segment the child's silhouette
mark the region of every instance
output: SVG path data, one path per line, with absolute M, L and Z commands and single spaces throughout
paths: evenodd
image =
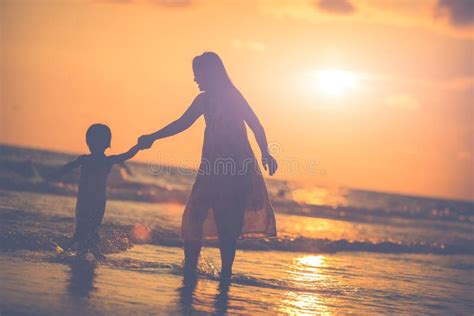
M 101 124 L 93 124 L 88 129 L 86 135 L 86 141 L 91 154 L 80 156 L 75 160 L 64 165 L 61 169 L 54 173 L 51 177 L 58 177 L 78 167 L 81 167 L 81 171 L 78 190 L 75 216 L 76 220 L 75 232 L 71 244 L 72 247 L 76 247 L 82 253 L 89 251 L 93 253 L 96 258 L 103 257 L 98 249 L 99 238 L 98 229 L 102 222 L 104 216 L 106 201 L 106 186 L 107 178 L 114 164 L 119 164 L 135 156 L 140 149 L 139 145 L 136 145 L 126 152 L 118 155 L 106 156 L 104 151 L 110 147 L 111 139 L 111 132 L 108 126 Z

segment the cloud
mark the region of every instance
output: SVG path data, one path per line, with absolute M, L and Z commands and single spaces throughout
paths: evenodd
M 231 45 L 233 48 L 240 49 L 245 49 L 256 52 L 262 52 L 266 49 L 264 43 L 256 41 L 247 41 L 236 39 L 235 39 L 231 41 Z
M 384 103 L 388 106 L 394 108 L 409 110 L 416 110 L 420 108 L 420 103 L 414 96 L 404 93 L 402 94 L 401 94 L 390 96 L 386 98 Z
M 460 160 L 464 160 L 466 161 L 471 160 L 472 156 L 472 154 L 470 152 L 466 151 L 460 151 L 462 152 L 458 152 L 457 157 Z
M 154 4 L 167 7 L 182 7 L 191 5 L 191 0 L 150 0 L 150 2 L 152 2 Z
M 449 20 L 451 24 L 455 26 L 460 27 L 466 26 L 474 24 L 474 0 L 438 0 L 438 4 L 439 11 L 448 15 Z
M 403 84 L 408 85 L 412 87 L 417 87 L 427 89 L 438 90 L 442 90 L 451 92 L 456 93 L 474 92 L 474 76 L 460 76 L 451 78 L 443 79 L 428 79 L 424 77 L 413 77 L 393 78 L 387 77 L 383 79 L 387 81 L 391 84 Z
M 474 91 L 474 76 L 462 76 L 464 77 L 460 77 L 452 79 L 446 82 L 443 86 L 446 90 L 457 92 L 472 91 Z
M 94 0 L 95 3 L 118 4 L 129 4 L 133 2 L 132 0 Z
M 354 12 L 354 6 L 347 0 L 320 0 L 317 2 L 317 6 L 321 9 L 328 12 L 338 14 L 349 14 L 353 12 Z
M 132 4 L 145 3 L 149 3 L 160 6 L 167 7 L 184 7 L 188 6 L 192 4 L 192 0 L 94 0 L 94 1 L 99 3 L 120 4 Z
M 277 1 L 261 0 L 260 7 L 262 13 L 277 18 L 286 18 L 302 20 L 314 23 L 331 22 L 382 25 L 411 28 L 416 27 L 429 30 L 458 38 L 474 38 L 474 23 L 472 23 L 474 0 L 423 0 L 404 1 L 358 0 L 356 8 L 347 0 L 316 0 L 317 2 L 306 0 L 281 0 Z M 442 17 L 451 17 L 457 24 L 453 24 L 451 20 Z M 470 10 L 462 11 L 471 4 Z

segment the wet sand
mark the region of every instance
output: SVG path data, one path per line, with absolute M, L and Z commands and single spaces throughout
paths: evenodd
M 205 248 L 199 266 L 199 275 L 196 283 L 184 283 L 182 275 L 182 252 L 180 248 L 149 245 L 138 245 L 125 252 L 107 255 L 106 261 L 94 264 L 86 261 L 61 260 L 51 251 L 20 251 L 0 253 L 0 290 L 2 299 L 0 305 L 1 315 L 111 315 L 226 314 L 271 314 L 294 315 L 317 314 L 383 314 L 387 313 L 408 314 L 469 315 L 474 306 L 469 293 L 473 293 L 472 276 L 472 258 L 468 256 L 443 257 L 432 255 L 406 255 L 401 258 L 392 254 L 384 254 L 348 253 L 317 255 L 298 253 L 247 251 L 238 251 L 233 280 L 229 286 L 220 285 L 218 276 L 218 250 Z

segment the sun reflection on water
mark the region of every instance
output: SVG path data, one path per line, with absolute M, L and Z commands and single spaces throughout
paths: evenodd
M 322 285 L 328 282 L 327 276 L 323 273 L 321 273 L 321 268 L 327 265 L 327 257 L 320 255 L 311 255 L 294 258 L 288 271 L 290 279 L 289 282 L 296 288 L 305 288 L 309 291 L 286 291 L 286 297 L 280 310 L 285 314 L 294 315 L 310 315 L 314 314 L 323 315 L 330 315 L 331 313 L 328 307 L 325 303 L 323 297 L 315 292 Z
M 319 256 L 308 256 L 296 258 L 293 260 L 300 264 L 306 266 L 315 267 L 319 267 L 323 265 L 325 261 L 325 257 L 321 255 L 317 255 Z

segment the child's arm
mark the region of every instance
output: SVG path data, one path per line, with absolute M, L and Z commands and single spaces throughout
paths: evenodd
M 108 157 L 108 160 L 113 164 L 122 163 L 134 157 L 138 152 L 142 148 L 138 144 L 134 146 L 126 152 L 118 155 L 113 155 Z
M 74 169 L 80 166 L 83 162 L 86 156 L 87 155 L 84 155 L 80 156 L 75 160 L 66 164 L 63 166 L 58 170 L 48 175 L 47 176 L 48 179 L 55 179 L 60 177 Z

